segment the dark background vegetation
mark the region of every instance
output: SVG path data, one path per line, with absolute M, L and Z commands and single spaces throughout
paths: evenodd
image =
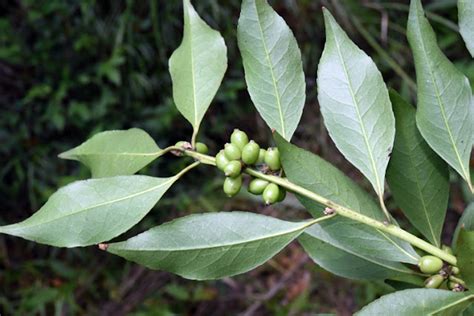
M 79 144 L 98 131 L 139 127 L 150 133 L 162 147 L 183 139 L 189 139 L 191 128 L 174 107 L 167 59 L 182 40 L 182 10 L 180 0 L 115 1 L 83 0 L 0 0 L 0 224 L 18 222 L 35 212 L 57 188 L 72 181 L 89 177 L 88 171 L 77 163 L 58 159 L 57 154 Z M 58 249 L 7 236 L 0 236 L 0 315 L 234 315 L 302 315 L 312 313 L 335 313 L 346 316 L 391 289 L 387 285 L 345 280 L 325 272 L 310 261 L 297 244 L 293 244 L 265 265 L 247 274 L 218 281 L 200 282 L 188 281 L 167 273 L 148 270 L 92 247 L 75 249 Z M 322 124 L 316 98 L 315 76 L 324 41 L 321 5 L 327 6 L 357 44 L 374 58 L 388 85 L 397 89 L 413 101 L 414 66 L 405 36 L 408 1 L 351 1 L 281 0 L 271 2 L 293 30 L 301 48 L 307 80 L 307 102 L 301 124 L 293 138 L 294 142 L 322 156 L 338 166 L 368 189 L 369 185 L 336 151 Z M 234 127 L 242 129 L 263 145 L 272 145 L 269 131 L 256 113 L 246 91 L 241 61 L 236 44 L 236 27 L 240 4 L 240 0 L 194 0 L 195 8 L 207 22 L 222 33 L 228 46 L 229 66 L 223 83 L 205 119 L 199 139 L 209 144 L 212 153 L 222 147 Z M 121 238 L 128 237 L 167 220 L 194 212 L 237 209 L 260 212 L 286 218 L 300 218 L 307 216 L 291 196 L 282 205 L 268 207 L 244 194 L 230 201 L 220 190 L 223 179 L 214 169 L 204 167 L 192 172 L 176 185 L 144 220 Z M 456 29 L 457 13 L 454 0 L 424 1 L 442 49 L 470 78 L 474 80 L 474 66 Z M 464 205 L 462 190 L 453 176 L 453 189 L 444 241 L 449 242 L 449 236 Z M 175 172 L 185 163 L 173 157 L 162 157 L 144 170 L 146 174 L 166 176 Z

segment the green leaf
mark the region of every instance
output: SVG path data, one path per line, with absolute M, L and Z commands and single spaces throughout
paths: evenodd
M 298 185 L 341 205 L 377 220 L 383 221 L 385 217 L 380 209 L 373 199 L 355 183 L 331 164 L 319 157 L 287 142 L 276 133 L 275 140 L 279 149 L 284 171 L 289 180 Z M 347 252 L 373 258 L 377 257 L 381 259 L 411 263 L 416 264 L 419 257 L 412 247 L 407 243 L 380 231 L 348 219 L 336 217 L 330 221 L 325 221 L 312 226 L 312 236 L 341 249 Z M 314 217 L 321 216 L 321 206 L 314 201 L 297 196 L 303 204 Z
M 440 247 L 440 237 L 448 205 L 449 191 L 449 172 L 447 164 L 432 151 L 419 132 L 416 126 L 416 110 L 395 92 L 391 90 L 390 94 L 396 118 L 396 134 L 393 152 L 387 171 L 387 180 L 394 198 L 412 224 L 433 244 Z
M 293 223 L 258 214 L 241 212 L 222 212 L 186 216 L 153 228 L 126 241 L 108 245 L 107 251 L 143 265 L 149 268 L 163 270 L 177 274 L 185 278 L 201 280 L 222 278 L 246 272 L 266 262 L 300 234 L 308 226 L 308 222 Z
M 82 144 L 74 148 L 59 155 L 60 158 L 80 161 L 91 169 L 92 177 L 97 178 L 121 175 L 131 175 L 138 171 L 165 152 L 157 146 L 155 142 L 145 131 L 135 128 L 127 130 L 119 130 L 100 132 Z
M 470 0 L 458 0 L 458 12 L 459 24 L 460 32 L 472 57 L 474 57 L 474 1 Z
M 135 225 L 147 214 L 174 182 L 178 179 L 179 175 L 167 178 L 157 178 L 135 175 L 77 181 L 60 189 L 52 195 L 43 207 L 29 218 L 19 223 L 0 227 L 0 233 L 16 236 L 44 244 L 60 247 L 74 247 L 91 245 L 110 240 L 126 231 Z
M 458 222 L 457 226 L 453 235 L 453 239 L 452 244 L 453 250 L 455 250 L 457 242 L 457 240 L 461 227 L 470 231 L 474 231 L 474 202 L 472 202 L 467 206 Z
M 461 277 L 466 283 L 471 290 L 474 289 L 474 203 L 471 203 L 464 211 L 462 216 L 459 221 L 454 234 L 452 243 L 454 252 L 458 260 L 458 266 L 461 272 Z
M 469 170 L 469 162 L 473 141 L 473 108 L 474 102 L 470 85 L 468 80 L 446 57 L 437 45 L 435 34 L 424 14 L 420 0 L 411 0 L 407 30 L 408 38 L 414 56 L 418 89 L 418 102 L 416 118 L 417 125 L 423 137 L 434 151 L 439 155 L 462 176 L 473 191 Z
M 194 135 L 197 135 L 200 124 L 206 112 L 220 85 L 227 68 L 227 49 L 224 41 L 220 33 L 212 29 L 202 20 L 194 9 L 189 0 L 183 0 L 184 22 L 183 40 L 181 44 L 174 52 L 169 61 L 169 68 L 173 85 L 173 97 L 178 109 L 182 114 L 192 125 L 194 129 Z
M 385 173 L 394 141 L 395 129 L 395 122 L 387 89 L 381 74 L 370 57 L 356 46 L 336 22 L 328 10 L 324 9 L 324 16 L 326 28 L 326 44 L 319 64 L 317 81 L 318 85 L 318 98 L 325 123 L 331 137 L 342 154 L 369 179 L 381 201 L 383 198 Z
M 377 315 L 392 315 L 403 316 L 424 315 L 457 316 L 472 303 L 474 299 L 474 295 L 470 293 L 457 293 L 445 290 L 431 289 L 411 289 L 400 291 L 383 296 L 365 307 L 355 315 L 360 316 Z
M 320 234 L 310 226 L 298 239 L 304 249 L 315 262 L 323 268 L 339 276 L 352 279 L 378 280 L 391 279 L 403 280 L 411 283 L 417 281 L 413 271 L 409 269 L 400 263 L 362 255 L 356 251 L 337 247 L 325 242 L 320 239 Z
M 243 0 L 237 31 L 238 45 L 242 56 L 246 82 L 250 96 L 257 109 L 269 127 L 279 132 L 285 139 L 290 140 L 300 120 L 305 102 L 305 80 L 302 66 L 301 55 L 295 37 L 283 19 L 268 4 L 266 0 Z
M 457 265 L 461 272 L 461 278 L 465 281 L 468 288 L 472 290 L 474 287 L 474 231 L 466 229 L 462 227 L 459 231 L 456 245 L 456 249 L 455 253 L 458 260 Z

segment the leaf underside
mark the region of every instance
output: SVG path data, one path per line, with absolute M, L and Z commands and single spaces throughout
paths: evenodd
M 302 66 L 301 55 L 295 37 L 284 20 L 268 4 L 266 0 L 243 0 L 242 7 L 237 29 L 238 45 L 242 56 L 245 73 L 245 78 L 250 96 L 259 113 L 270 128 L 275 130 L 282 135 L 285 139 L 290 140 L 300 120 L 305 102 L 305 80 Z
M 460 32 L 472 57 L 474 57 L 474 1 L 470 0 L 458 0 L 458 10 L 459 24 Z
M 411 289 L 400 291 L 383 296 L 365 307 L 359 312 L 354 315 L 358 316 L 395 315 L 403 316 L 422 315 L 457 316 L 461 314 L 474 300 L 474 295 L 470 293 L 457 293 L 450 291 L 434 289 Z
M 337 23 L 329 12 L 324 8 L 324 14 L 326 29 L 326 44 L 318 68 L 318 99 L 325 124 L 332 139 L 343 155 L 366 176 L 379 196 L 383 197 L 385 173 L 394 141 L 395 123 L 388 92 L 381 74 L 370 57 L 355 45 Z
M 285 173 L 289 180 L 298 185 L 346 207 L 378 220 L 383 220 L 385 216 L 372 198 L 356 184 L 335 167 L 321 158 L 313 154 L 288 143 L 276 134 L 275 139 L 281 154 L 281 159 Z M 384 233 L 348 219 L 340 218 L 336 218 L 323 222 L 311 226 L 311 235 L 305 233 L 301 238 L 316 237 L 322 241 L 336 248 L 341 252 L 340 256 L 356 255 L 368 259 L 371 263 L 375 257 L 383 261 L 397 261 L 411 263 L 416 263 L 418 256 L 411 246 L 407 243 L 392 237 Z M 323 207 L 315 202 L 297 195 L 301 202 L 314 217 L 321 216 Z M 319 248 L 320 243 L 315 241 Z
M 449 172 L 447 164 L 438 156 L 432 150 L 424 140 L 416 127 L 415 108 L 410 105 L 395 92 L 391 90 L 390 94 L 396 118 L 396 136 L 392 155 L 387 172 L 387 181 L 396 202 L 413 225 L 433 244 L 440 247 L 440 237 L 448 205 L 449 191 Z
M 221 278 L 246 272 L 266 262 L 300 234 L 308 226 L 307 222 L 293 223 L 254 213 L 236 212 L 213 213 L 189 215 L 153 228 L 126 241 L 108 245 L 107 251 L 115 254 L 153 269 L 159 269 L 174 273 L 188 279 L 204 280 Z
M 98 179 L 93 179 L 75 182 L 60 189 L 52 195 L 43 207 L 27 219 L 19 223 L 0 227 L 0 232 L 20 237 L 40 243 L 58 247 L 73 247 L 93 245 L 109 240 L 125 232 L 139 222 L 152 208 L 178 177 L 162 178 L 135 175 L 133 176 L 121 176 Z
M 88 167 L 91 171 L 93 178 L 98 178 L 122 175 L 131 175 L 138 171 L 155 159 L 163 154 L 163 150 L 159 148 L 153 139 L 143 130 L 136 128 L 125 130 L 119 130 L 107 131 L 99 133 L 80 145 L 59 155 L 60 158 L 80 161 Z
M 180 46 L 173 53 L 169 61 L 169 68 L 173 85 L 173 98 L 179 111 L 192 125 L 196 134 L 200 124 L 216 93 L 220 85 L 227 68 L 227 49 L 224 41 L 220 33 L 209 27 L 199 16 L 191 4 L 189 0 L 183 0 L 184 24 L 183 39 Z
M 470 85 L 468 80 L 446 57 L 437 45 L 435 34 L 424 14 L 420 0 L 411 0 L 407 31 L 407 35 L 414 57 L 418 90 L 417 94 L 418 100 L 416 119 L 418 128 L 423 137 L 433 150 L 461 175 L 472 189 L 469 168 L 469 161 L 473 143 L 474 121 L 473 112 L 474 102 Z

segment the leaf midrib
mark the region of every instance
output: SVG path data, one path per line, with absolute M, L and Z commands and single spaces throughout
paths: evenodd
M 29 225 L 20 225 L 23 223 L 14 224 L 6 226 L 0 228 L 0 232 L 5 231 L 3 232 L 8 232 L 8 228 L 14 229 L 13 231 L 17 230 L 21 230 L 25 228 L 29 228 L 42 225 L 48 224 L 55 221 L 70 217 L 70 216 L 74 216 L 80 213 L 89 211 L 99 207 L 120 202 L 129 199 L 151 192 L 158 189 L 163 186 L 168 184 L 176 179 L 176 177 L 170 177 L 167 181 L 143 191 L 139 192 L 120 198 L 104 202 L 75 211 L 72 212 L 60 217 L 56 217 L 45 221 L 39 222 Z
M 413 271 L 409 270 L 402 270 L 392 266 L 383 264 L 382 262 L 376 260 L 379 258 L 377 258 L 367 257 L 363 256 L 358 253 L 353 251 L 348 248 L 342 247 L 338 247 L 332 244 L 329 244 L 332 246 L 342 251 L 346 252 L 359 258 L 370 262 L 374 264 L 379 265 L 388 269 L 400 272 L 407 274 L 417 275 L 417 273 Z M 320 239 L 313 236 L 309 233 L 305 233 L 316 239 L 320 240 Z
M 376 178 L 377 186 L 377 195 L 381 196 L 383 190 L 381 187 L 379 176 L 376 167 L 375 162 L 372 151 L 371 151 L 365 127 L 362 123 L 362 119 L 360 113 L 358 103 L 353 90 L 352 83 L 349 77 L 347 67 L 341 53 L 339 43 L 334 29 L 331 21 L 329 24 L 330 25 L 334 40 L 337 49 L 338 55 L 342 64 L 345 76 L 348 82 L 350 92 L 358 118 L 360 127 L 363 133 L 363 136 L 366 147 L 369 154 L 371 163 L 372 169 Z
M 117 153 L 110 153 L 98 152 L 78 153 L 72 153 L 71 156 L 153 156 L 161 154 L 164 150 L 158 150 L 160 151 L 144 153 L 146 152 L 132 153 L 127 152 Z
M 418 9 L 417 7 L 417 14 L 416 12 L 417 17 L 416 21 L 417 25 L 418 35 L 420 39 L 421 46 L 426 62 L 429 73 L 435 90 L 437 102 L 441 112 L 445 126 L 447 130 L 451 143 L 453 149 L 455 153 L 459 164 L 462 170 L 463 176 L 470 183 L 470 175 L 466 171 L 463 164 L 451 131 L 451 129 L 448 123 L 445 111 L 445 104 L 441 98 L 440 91 L 433 72 L 431 65 L 430 59 L 426 51 L 425 43 L 424 38 L 421 34 L 421 27 L 419 19 L 420 19 Z
M 190 50 L 189 48 L 190 53 L 191 69 L 192 86 L 193 102 L 194 115 L 193 119 L 194 125 L 193 127 L 195 128 L 198 126 L 197 113 L 198 113 L 196 97 L 195 71 L 194 66 L 195 68 L 194 61 L 193 50 L 192 31 L 191 18 L 189 12 L 191 4 L 188 2 L 185 6 L 186 14 L 188 18 L 189 28 L 188 26 L 189 34 L 188 32 L 189 40 L 189 44 Z
M 474 294 L 467 296 L 453 302 L 440 308 L 440 309 L 434 311 L 429 314 L 430 315 L 435 315 L 435 314 L 447 309 L 451 307 L 461 303 L 464 301 L 469 300 L 474 298 Z
M 408 154 L 409 161 L 413 168 L 415 172 L 416 184 L 417 189 L 419 193 L 421 202 L 422 202 L 422 206 L 423 212 L 426 218 L 431 234 L 433 238 L 433 242 L 435 243 L 435 246 L 440 247 L 439 242 L 436 236 L 435 235 L 428 212 L 427 207 L 425 203 L 424 194 L 423 196 L 422 191 L 419 183 L 420 181 L 419 175 L 413 160 L 411 154 Z M 412 151 L 409 148 L 410 152 Z M 418 145 L 421 146 L 421 144 Z M 417 132 L 416 130 L 414 131 Z M 415 128 L 416 129 L 416 125 Z
M 407 251 L 404 249 L 399 245 L 392 239 L 383 232 L 378 229 L 376 229 L 382 236 L 390 242 L 397 248 L 399 249 L 401 253 L 403 253 L 407 256 L 411 258 L 416 262 L 419 260 Z
M 290 234 L 298 231 L 298 229 L 302 231 L 313 223 L 309 222 L 305 223 L 301 227 L 293 229 L 287 231 L 283 231 L 276 234 L 265 235 L 255 239 L 250 240 L 246 240 L 225 244 L 215 245 L 211 245 L 207 247 L 203 246 L 185 248 L 175 249 L 171 248 L 165 249 L 167 248 L 153 249 L 148 248 L 142 249 L 128 249 L 124 247 L 123 248 L 115 247 L 115 250 L 120 250 L 134 252 L 161 252 L 159 251 L 168 252 L 180 252 L 202 250 L 206 250 L 218 248 L 229 247 L 234 247 L 239 245 L 261 241 L 268 239 L 275 238 Z M 114 249 L 114 245 L 110 245 L 110 249 Z
M 265 40 L 264 34 L 260 21 L 260 16 L 259 12 L 258 7 L 255 1 L 254 2 L 257 19 L 257 23 L 259 27 L 260 32 L 263 46 L 264 47 L 265 55 L 271 75 L 274 89 L 278 108 L 280 118 L 280 122 L 282 130 L 282 134 L 285 139 L 286 137 L 285 125 L 284 122 L 282 108 L 279 91 L 274 73 L 272 64 L 268 50 Z

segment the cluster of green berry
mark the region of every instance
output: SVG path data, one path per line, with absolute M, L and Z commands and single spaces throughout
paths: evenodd
M 216 156 L 216 164 L 219 169 L 224 172 L 226 177 L 223 187 L 224 192 L 230 197 L 234 196 L 240 191 L 242 184 L 242 170 L 248 166 L 252 166 L 263 172 L 281 176 L 282 172 L 281 167 L 280 155 L 277 148 L 262 149 L 255 141 L 249 139 L 245 132 L 235 129 L 230 138 L 230 143 L 225 144 L 225 146 Z M 256 195 L 262 195 L 263 199 L 266 204 L 271 204 L 282 201 L 285 197 L 286 191 L 275 184 L 264 180 L 255 178 L 250 181 L 248 188 L 249 192 Z
M 464 291 L 464 282 L 460 279 L 454 276 L 460 272 L 458 267 L 452 266 L 444 265 L 442 260 L 434 256 L 428 255 L 420 258 L 418 264 L 420 271 L 427 274 L 431 274 L 425 281 L 425 288 L 439 288 L 443 284 L 445 280 L 448 280 L 447 284 L 448 288 L 454 291 Z M 449 247 L 443 247 L 443 250 L 449 253 L 453 253 Z

